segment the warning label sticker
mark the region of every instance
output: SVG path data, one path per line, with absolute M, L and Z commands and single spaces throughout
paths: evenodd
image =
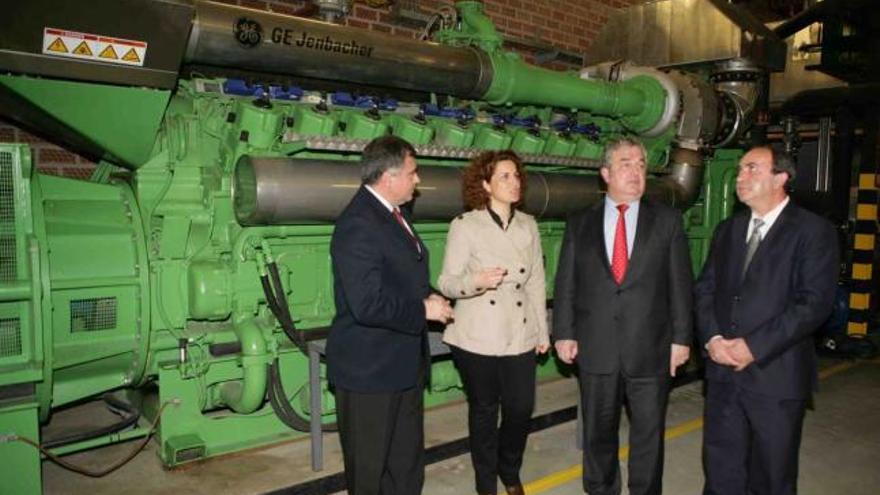
M 143 66 L 148 45 L 146 42 L 105 36 L 46 27 L 44 29 L 42 54 L 43 54 L 126 65 Z

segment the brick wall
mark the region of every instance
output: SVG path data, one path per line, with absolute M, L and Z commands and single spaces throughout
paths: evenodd
M 641 0 L 484 0 L 486 11 L 502 34 L 523 42 L 513 47 L 522 53 L 527 60 L 534 60 L 537 52 L 524 45 L 550 45 L 567 53 L 582 55 L 605 23 L 609 15 L 614 9 L 641 2 Z M 94 165 L 86 159 L 20 129 L 0 118 L 0 142 L 27 142 L 33 149 L 38 167 L 41 172 L 80 178 L 87 177 Z M 417 37 L 421 30 L 396 25 L 390 7 L 374 8 L 359 0 L 355 3 L 352 14 L 343 22 L 352 28 L 365 29 L 412 38 Z M 219 0 L 226 3 L 291 15 L 296 13 L 307 2 L 295 0 Z M 453 0 L 397 0 L 401 5 L 428 13 L 434 12 L 441 6 L 454 4 Z M 557 69 L 569 69 L 574 67 L 561 62 L 550 62 L 547 67 Z M 383 2 L 373 1 L 374 5 Z

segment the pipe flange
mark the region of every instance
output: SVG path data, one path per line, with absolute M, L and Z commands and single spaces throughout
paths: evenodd
M 743 71 L 741 72 L 730 72 L 716 73 L 711 76 L 710 77 L 711 82 L 715 83 L 732 82 L 757 82 L 761 76 L 760 72 Z
M 740 108 L 737 104 L 733 96 L 725 92 L 718 92 L 723 113 L 719 128 L 715 139 L 712 144 L 717 147 L 724 147 L 731 143 L 739 133 L 742 126 L 743 116 Z

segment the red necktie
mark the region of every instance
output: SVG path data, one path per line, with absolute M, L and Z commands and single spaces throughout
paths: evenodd
M 628 204 L 619 204 L 617 207 L 619 214 L 615 234 L 613 247 L 611 268 L 614 279 L 619 286 L 622 282 L 626 272 L 628 261 L 627 241 L 625 219 L 625 213 L 628 208 Z
M 394 217 L 410 238 L 414 244 L 418 252 L 421 252 L 421 248 L 413 233 L 409 228 L 404 219 L 399 209 L 397 208 L 393 208 L 392 213 Z

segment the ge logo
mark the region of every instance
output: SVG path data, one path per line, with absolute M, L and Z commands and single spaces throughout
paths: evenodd
M 256 46 L 262 41 L 262 26 L 257 22 L 247 18 L 241 18 L 234 24 L 234 35 L 237 41 L 242 45 L 248 48 Z

